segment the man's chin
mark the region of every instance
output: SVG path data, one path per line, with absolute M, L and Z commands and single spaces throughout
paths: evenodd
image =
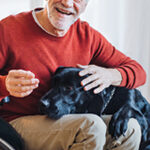
M 65 31 L 69 30 L 69 29 L 72 24 L 71 23 L 69 24 L 61 22 L 62 23 L 59 22 L 57 22 L 53 24 L 54 28 L 55 28 L 61 31 Z
M 54 23 L 53 28 L 54 26 L 54 32 L 55 36 L 56 36 L 60 37 L 65 35 L 68 31 L 71 25 L 69 26 L 55 25 Z
M 65 30 L 63 31 L 69 30 L 70 26 L 76 21 L 74 20 L 75 21 L 71 20 L 73 21 L 67 21 L 64 19 L 65 20 L 61 20 L 57 19 L 59 20 L 53 19 L 52 18 L 50 19 L 49 20 L 53 26 L 55 28 L 59 30 L 63 30 L 61 31 Z

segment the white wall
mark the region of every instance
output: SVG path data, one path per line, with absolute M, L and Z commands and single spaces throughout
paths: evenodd
M 30 8 L 32 9 L 43 6 L 44 4 L 44 0 L 30 0 Z
M 44 6 L 43 5 L 43 1 L 45 0 L 0 0 L 0 20 L 11 14 L 16 14 L 23 11 L 28 11 L 36 7 Z
M 0 0 L 0 19 L 1 19 L 9 15 L 10 14 L 15 14 L 22 11 L 22 10 L 25 11 L 29 10 L 30 6 L 29 4 L 30 0 Z

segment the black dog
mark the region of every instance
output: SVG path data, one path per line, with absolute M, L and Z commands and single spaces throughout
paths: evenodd
M 24 150 L 24 142 L 20 135 L 17 132 L 9 123 L 4 120 L 5 119 L 0 118 L 0 150 Z M 9 97 L 7 97 L 0 102 L 0 107 L 2 107 L 4 103 L 8 103 L 9 101 Z
M 128 88 L 110 86 L 98 94 L 94 94 L 92 90 L 88 91 L 84 91 L 80 83 L 86 76 L 81 77 L 77 74 L 82 70 L 78 68 L 66 67 L 59 67 L 56 71 L 54 76 L 52 80 L 52 87 L 41 99 L 40 109 L 43 114 L 47 114 L 51 119 L 57 119 L 61 117 L 66 114 L 83 113 L 92 113 L 96 114 L 100 116 L 103 114 L 113 114 L 112 118 L 109 124 L 109 132 L 113 137 L 118 138 L 122 134 L 124 134 L 127 129 L 127 124 L 130 118 L 136 118 L 140 125 L 142 130 L 142 138 L 141 143 L 140 150 L 150 150 L 150 129 L 147 127 L 150 127 L 150 105 L 137 89 L 126 89 Z

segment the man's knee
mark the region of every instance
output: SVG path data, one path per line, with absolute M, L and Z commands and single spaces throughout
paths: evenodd
M 107 129 L 106 125 L 102 119 L 98 116 L 94 114 L 85 114 L 81 116 L 81 118 L 83 121 L 83 125 L 85 125 L 85 124 L 90 127 L 92 127 L 95 131 L 99 132 L 103 132 L 104 135 L 106 133 L 106 129 Z M 81 126 L 82 128 L 82 125 Z
M 97 144 L 101 146 L 98 146 L 102 148 L 100 148 L 101 150 L 106 141 L 106 132 L 107 128 L 104 122 L 99 116 L 92 114 L 84 114 L 86 115 L 82 115 L 83 122 L 80 127 L 86 136 L 87 137 L 93 137 L 93 140 L 96 145 L 97 145 Z
M 71 125 L 73 125 L 75 128 L 75 126 L 79 126 L 81 129 L 87 127 L 92 127 L 96 129 L 98 131 L 103 130 L 101 131 L 106 132 L 106 128 L 107 128 L 103 120 L 98 116 L 94 114 L 69 114 L 71 115 L 66 115 L 60 119 L 62 119 L 62 121 L 61 122 L 68 125 L 67 126 L 68 127 L 70 126 L 72 129 Z M 66 129 L 66 125 L 65 127 Z
M 83 114 L 85 115 L 81 115 L 79 120 L 77 120 L 81 123 L 79 125 L 78 136 L 76 137 L 76 141 L 79 142 L 84 141 L 86 138 L 85 144 L 86 142 L 86 149 L 101 150 L 102 150 L 104 145 L 106 141 L 106 128 L 107 128 L 104 122 L 99 116 L 92 114 Z

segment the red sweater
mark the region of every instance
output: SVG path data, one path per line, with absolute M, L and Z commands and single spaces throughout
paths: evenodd
M 143 84 L 144 84 L 146 77 L 145 73 L 142 67 L 135 61 L 126 56 L 114 48 L 102 35 L 92 28 L 85 22 L 78 20 L 72 25 L 66 35 L 62 37 L 56 37 L 52 36 L 47 33 L 36 24 L 32 16 L 32 12 L 25 12 L 27 13 L 22 13 L 15 16 L 10 16 L 0 21 L 0 75 L 0 97 L 2 98 L 9 95 L 6 89 L 5 84 L 5 75 L 7 75 L 8 71 L 12 69 L 21 69 L 28 70 L 32 71 L 35 75 L 40 81 L 40 84 L 38 88 L 34 90 L 32 94 L 26 97 L 22 98 L 18 98 L 10 96 L 11 101 L 3 106 L 0 110 L 0 116 L 4 118 L 9 121 L 18 117 L 26 115 L 33 115 L 39 113 L 39 109 L 38 104 L 41 97 L 50 87 L 51 77 L 55 71 L 57 67 L 62 66 L 72 66 L 76 67 L 76 64 L 88 65 L 89 64 L 94 64 L 105 67 L 116 68 L 121 72 L 123 78 L 122 82 L 120 86 L 124 86 L 128 88 L 134 88 Z

